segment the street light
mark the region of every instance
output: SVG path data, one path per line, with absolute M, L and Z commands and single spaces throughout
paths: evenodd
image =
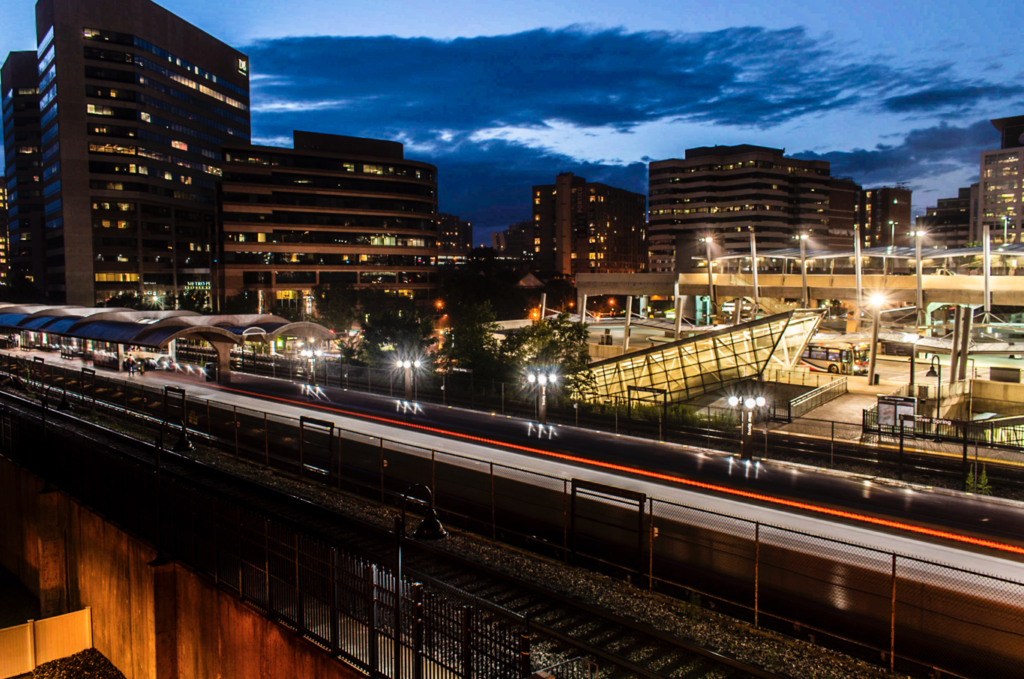
M 554 388 L 558 381 L 558 375 L 554 372 L 528 372 L 526 378 L 529 386 L 539 391 L 539 396 L 538 419 L 541 424 L 546 424 L 546 391 L 549 386 Z
M 396 369 L 403 370 L 405 398 L 408 402 L 416 400 L 413 393 L 415 385 L 415 376 L 413 369 L 418 370 L 423 367 L 423 362 L 418 359 L 413 360 L 407 359 L 400 359 L 396 361 Z
M 753 422 L 756 410 L 765 407 L 767 403 L 764 395 L 752 396 L 741 398 L 735 395 L 728 397 L 728 404 L 735 409 L 742 405 L 740 409 L 741 421 L 741 459 L 750 460 L 753 456 Z
M 877 349 L 880 321 L 881 306 L 886 302 L 886 297 L 881 293 L 876 292 L 871 295 L 869 302 L 874 311 L 873 316 L 872 339 L 870 350 L 869 373 L 869 385 L 874 385 L 876 382 L 876 369 Z
M 708 274 L 709 299 L 711 304 L 711 308 L 713 308 L 715 300 L 713 277 L 713 267 L 712 252 L 713 236 L 700 237 L 698 241 L 706 244 L 706 254 Z M 710 312 L 709 315 L 709 326 L 710 324 Z
M 942 369 L 941 363 L 937 354 L 933 354 L 930 367 L 925 377 L 937 377 L 937 398 L 941 399 L 941 384 L 942 380 L 941 375 L 942 374 L 941 367 Z M 939 413 L 938 409 L 936 411 L 936 417 Z

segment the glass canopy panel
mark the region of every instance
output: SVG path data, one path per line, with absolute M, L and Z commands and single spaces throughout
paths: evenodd
M 597 383 L 597 400 L 626 400 L 630 386 L 665 389 L 669 401 L 685 401 L 736 382 L 761 375 L 768 366 L 791 368 L 798 359 L 820 323 L 821 315 L 815 312 L 793 311 L 690 337 L 665 345 L 594 363 L 590 366 Z

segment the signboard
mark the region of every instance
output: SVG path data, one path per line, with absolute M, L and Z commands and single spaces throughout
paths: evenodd
M 902 417 L 907 416 L 913 418 L 916 414 L 917 399 L 912 397 L 898 397 L 887 396 L 883 397 L 879 397 L 877 409 L 879 426 L 898 427 Z

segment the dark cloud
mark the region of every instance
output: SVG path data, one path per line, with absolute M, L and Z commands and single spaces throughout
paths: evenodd
M 947 64 L 902 69 L 877 61 L 850 58 L 827 39 L 814 39 L 802 29 L 736 28 L 707 33 L 639 32 L 571 28 L 542 29 L 510 35 L 443 40 L 388 37 L 299 37 L 259 41 L 247 47 L 257 77 L 253 82 L 254 109 L 262 119 L 303 110 L 329 112 L 336 125 L 390 127 L 413 135 L 435 130 L 471 130 L 507 126 L 542 126 L 555 121 L 581 127 L 600 126 L 626 131 L 647 121 L 674 120 L 753 127 L 771 126 L 793 118 L 876 101 L 890 93 L 893 106 L 914 107 L 915 98 L 955 88 L 963 93 L 994 87 L 989 82 L 952 82 Z
M 848 152 L 836 151 L 821 154 L 809 151 L 793 154 L 797 158 L 830 161 L 833 175 L 847 175 L 864 184 L 891 183 L 901 181 L 914 181 L 938 176 L 962 168 L 977 168 L 981 151 L 998 147 L 1000 142 L 998 133 L 988 120 L 982 120 L 965 127 L 958 127 L 943 123 L 937 126 L 913 130 L 905 135 L 901 143 L 894 145 L 880 144 L 871 150 L 857 149 Z
M 829 38 L 813 38 L 802 29 L 737 28 L 708 33 L 636 32 L 573 28 L 536 30 L 511 35 L 443 40 L 388 37 L 298 37 L 259 41 L 245 48 L 251 58 L 254 138 L 286 140 L 294 128 L 402 140 L 409 156 L 439 165 L 441 207 L 490 228 L 529 217 L 529 186 L 551 181 L 560 170 L 644 192 L 647 171 L 642 163 L 585 163 L 507 138 L 493 141 L 480 131 L 513 128 L 545 130 L 552 126 L 611 129 L 625 134 L 653 120 L 708 124 L 708 143 L 714 143 L 714 125 L 759 129 L 853 107 L 870 117 L 879 111 L 915 113 L 966 108 L 971 100 L 1017 90 L 982 80 L 956 80 L 948 63 L 902 68 L 880 59 L 852 57 Z M 915 131 L 898 145 L 820 156 L 835 163 L 839 172 L 873 178 L 913 179 L 967 161 L 977 146 L 973 140 L 995 134 L 976 126 L 934 128 L 935 142 L 917 140 L 929 130 Z M 923 147 L 957 135 L 972 137 L 965 152 L 953 138 L 945 151 Z
M 900 96 L 891 97 L 883 101 L 883 109 L 896 113 L 926 112 L 930 113 L 941 110 L 969 110 L 986 100 L 1017 96 L 1024 92 L 1024 88 L 1017 86 L 1005 86 L 993 85 L 977 86 L 965 85 L 957 87 L 935 87 Z

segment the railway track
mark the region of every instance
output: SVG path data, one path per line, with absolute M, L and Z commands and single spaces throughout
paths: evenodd
M 639 677 L 652 679 L 771 678 L 783 677 L 594 606 L 570 598 L 562 594 L 459 557 L 445 551 L 406 539 L 403 543 L 403 572 L 439 593 L 451 588 L 489 604 L 492 614 L 523 616 L 534 638 L 551 644 L 549 655 L 563 659 L 584 656 L 594 659 L 602 669 L 601 676 L 616 679 Z M 379 559 L 391 558 L 396 542 L 394 533 L 302 498 L 168 451 L 161 451 L 161 471 L 207 492 L 242 504 L 256 506 L 298 529 L 324 536 Z M 68 414 L 48 409 L 45 418 L 85 430 L 95 441 L 154 466 L 158 447 L 130 435 Z M 40 406 L 17 395 L 3 393 L 5 401 L 16 403 L 20 411 L 38 416 Z

